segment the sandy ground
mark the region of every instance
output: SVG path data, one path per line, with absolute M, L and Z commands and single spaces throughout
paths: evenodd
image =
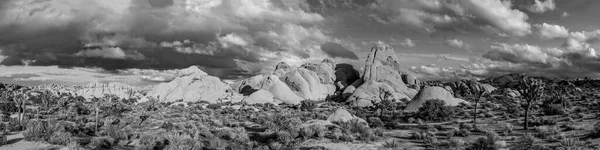
M 23 136 L 22 133 L 12 133 L 14 134 L 7 136 L 8 143 L 9 144 L 0 146 L 0 150 L 42 150 L 55 149 L 59 149 L 62 147 L 42 142 L 37 142 L 27 141 L 23 140 Z

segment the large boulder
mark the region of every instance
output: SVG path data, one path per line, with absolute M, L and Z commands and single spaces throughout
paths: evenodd
M 467 102 L 461 99 L 457 98 L 456 98 L 449 92 L 445 89 L 441 87 L 433 86 L 427 86 L 422 88 L 416 96 L 409 102 L 408 103 L 406 108 L 405 109 L 406 112 L 411 112 L 418 111 L 419 108 L 428 100 L 435 100 L 433 99 L 443 100 L 447 105 L 452 106 L 456 106 L 463 102 L 465 103 Z
M 231 87 L 224 83 L 217 77 L 211 76 L 200 70 L 195 67 L 191 67 L 187 69 L 190 72 L 181 74 L 169 83 L 163 83 L 156 86 L 148 93 L 149 96 L 158 98 L 161 101 L 168 102 L 172 102 L 182 100 L 187 102 L 192 101 L 206 101 L 212 103 L 218 102 L 218 100 L 225 98 L 232 95 L 229 91 L 231 90 Z
M 233 90 L 246 96 L 251 94 L 262 87 L 262 84 L 264 80 L 267 76 L 265 75 L 258 75 L 245 79 L 234 82 L 231 86 Z
M 408 72 L 401 68 L 393 49 L 388 45 L 379 45 L 372 48 L 366 62 L 364 73 L 362 79 L 364 83 L 355 89 L 353 93 L 346 101 L 359 106 L 368 106 L 385 99 L 397 100 L 406 99 L 411 99 L 416 94 L 415 90 L 409 90 L 403 80 L 402 75 Z M 344 93 L 349 92 L 354 89 L 344 90 Z
M 318 81 L 324 84 L 333 84 L 336 79 L 335 72 L 334 73 L 335 68 L 335 64 L 332 60 L 326 59 L 320 63 L 308 63 L 304 64 L 299 68 L 304 68 L 310 70 L 314 72 L 318 75 L 319 79 Z
M 242 101 L 246 102 L 248 104 L 254 104 L 261 103 L 259 104 L 270 103 L 275 103 L 274 100 L 274 96 L 269 91 L 263 90 L 261 89 L 251 94 L 243 99 Z
M 338 122 L 346 122 L 350 121 L 354 119 L 356 119 L 360 122 L 366 124 L 368 123 L 363 119 L 359 117 L 357 117 L 351 114 L 346 110 L 342 108 L 338 108 L 334 113 L 329 116 L 328 117 L 327 121 L 335 123 Z
M 274 75 L 270 75 L 265 78 L 262 84 L 261 88 L 273 94 L 274 98 L 284 103 L 289 104 L 300 104 L 300 103 L 303 99 L 304 98 L 300 97 L 293 92 L 285 83 L 280 80 L 278 76 Z
M 120 98 L 124 98 L 127 99 L 132 98 L 136 96 L 138 91 L 135 87 L 120 83 L 110 83 L 106 84 L 97 82 L 93 82 L 86 85 L 79 89 L 75 92 L 76 94 L 85 98 L 88 99 L 96 97 L 99 98 L 103 97 L 106 95 L 114 95 Z
M 448 89 L 451 89 L 451 93 L 456 97 L 467 97 L 472 96 L 477 93 L 481 91 L 485 92 L 490 93 L 495 90 L 496 90 L 496 88 L 488 84 L 481 83 L 477 81 L 473 80 L 459 80 L 461 81 L 449 82 L 444 84 L 444 87 L 448 87 Z
M 282 77 L 283 81 L 289 86 L 291 90 L 295 92 L 296 94 L 304 99 L 317 100 L 323 100 L 327 98 L 327 97 L 335 92 L 335 86 L 332 84 L 327 84 L 322 82 L 316 72 L 306 69 L 301 67 L 293 70 L 291 70 Z

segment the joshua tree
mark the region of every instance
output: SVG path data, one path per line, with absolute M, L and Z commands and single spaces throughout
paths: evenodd
M 523 98 L 526 100 L 525 116 L 524 129 L 526 130 L 528 129 L 529 115 L 530 110 L 533 103 L 539 100 L 544 94 L 544 89 L 545 85 L 542 81 L 531 78 L 524 77 L 521 81 L 521 83 L 518 87 L 518 90 Z
M 18 90 L 20 91 L 16 91 L 12 94 L 14 94 L 14 99 L 13 99 L 15 103 L 19 109 L 19 114 L 18 116 L 19 124 L 23 125 L 22 124 L 22 123 L 25 107 L 25 103 L 29 98 L 29 93 L 27 93 L 23 90 Z
M 480 101 L 485 97 L 489 95 L 489 91 L 488 93 L 483 86 L 479 85 L 477 85 L 477 88 L 475 92 L 474 90 L 474 95 L 473 95 L 475 99 L 475 104 L 473 116 L 473 124 L 476 124 L 477 112 L 477 108 Z

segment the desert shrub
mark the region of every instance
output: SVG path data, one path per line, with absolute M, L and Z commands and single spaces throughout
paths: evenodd
M 391 140 L 389 140 L 385 141 L 382 145 L 383 148 L 390 149 L 395 149 L 401 147 L 403 143 L 399 140 L 395 139 Z
M 366 141 L 374 141 L 376 140 L 376 136 L 374 131 L 370 128 L 366 127 L 367 128 L 361 128 L 360 135 L 357 139 L 359 140 Z
M 466 150 L 497 150 L 502 149 L 507 147 L 507 146 L 506 142 L 500 139 L 499 135 L 492 131 L 488 131 L 484 133 L 486 134 L 486 136 L 478 139 L 473 143 L 466 148 Z
M 343 135 L 343 134 L 342 130 L 338 128 L 334 128 L 332 131 L 331 138 L 337 140 L 341 140 L 341 138 Z
M 288 144 L 292 144 L 290 143 L 294 142 L 295 137 L 291 136 L 293 135 L 286 131 L 279 131 L 278 133 L 277 131 L 277 136 L 278 140 L 282 142 L 287 145 Z
M 506 124 L 502 124 L 501 129 L 501 134 L 504 136 L 506 136 L 513 133 L 514 126 L 513 125 L 509 123 L 504 123 Z
M 67 145 L 73 141 L 73 138 L 71 133 L 65 132 L 54 132 L 50 138 L 48 140 L 49 143 L 60 145 Z
M 423 105 L 423 106 L 419 108 L 418 112 L 416 114 L 417 117 L 429 121 L 446 121 L 450 120 L 454 118 L 456 114 L 456 107 L 450 106 L 446 106 L 446 103 L 442 100 L 427 100 Z
M 279 142 L 271 142 L 270 144 L 269 142 L 269 147 L 274 150 L 277 150 L 282 149 L 283 145 Z
M 306 127 L 302 127 L 300 130 L 300 134 L 304 139 L 308 139 L 312 138 L 315 134 L 316 131 L 312 128 L 308 126 Z
M 511 118 L 514 117 L 519 117 L 522 111 L 524 111 L 523 108 L 518 105 L 519 104 L 513 103 L 508 103 L 506 107 L 505 113 L 507 113 Z
M 23 133 L 23 135 L 26 140 L 33 141 L 45 141 L 52 135 L 54 131 L 53 132 L 51 125 L 50 127 L 47 121 L 32 120 L 34 121 L 27 122 L 26 129 Z
M 555 104 L 551 105 L 547 105 L 546 107 L 543 107 L 542 112 L 546 115 L 563 115 L 568 114 L 568 111 L 559 104 Z
M 531 134 L 524 134 L 517 140 L 518 142 L 514 144 L 514 146 L 510 149 L 517 150 L 527 150 L 535 148 L 537 145 L 538 139 L 536 138 Z
M 204 147 L 203 143 L 199 141 L 192 139 L 192 137 L 186 134 L 173 133 L 171 132 L 164 135 L 166 140 L 168 141 L 168 146 L 164 149 L 169 150 L 183 150 L 200 149 Z
M 89 145 L 97 149 L 111 149 L 116 144 L 114 140 L 110 137 L 106 136 L 103 136 L 99 137 L 93 137 L 90 144 Z
M 567 123 L 562 125 L 562 126 L 560 127 L 565 128 L 566 131 L 577 130 L 581 130 L 585 129 L 584 125 L 580 124 L 575 124 L 577 123 L 571 121 Z
M 384 136 L 384 132 L 385 130 L 381 128 L 377 128 L 373 129 L 373 130 L 375 134 L 375 135 L 380 137 Z
M 156 146 L 162 144 L 163 141 L 162 138 L 155 134 L 145 133 L 144 133 L 140 136 L 139 141 L 139 143 L 136 148 L 139 149 L 155 149 Z
M 539 126 L 535 128 L 536 133 L 535 136 L 542 139 L 547 139 L 549 137 L 557 134 L 560 133 L 559 129 L 555 126 Z
M 7 135 L 0 135 L 0 146 L 5 145 L 7 144 L 8 140 L 7 139 Z
M 600 122 L 598 122 L 595 124 L 594 125 L 591 131 L 590 132 L 589 134 L 588 132 L 588 137 L 595 138 L 596 138 L 600 137 Z
M 327 128 L 325 126 L 321 125 L 311 125 L 310 128 L 315 131 L 315 134 L 318 138 L 322 138 L 326 136 L 325 135 L 327 134 Z
M 378 117 L 369 117 L 367 120 L 367 121 L 371 127 L 382 127 L 386 124 Z
M 308 99 L 306 100 L 302 100 L 300 104 L 300 106 L 301 110 L 306 111 L 312 111 L 310 112 L 314 111 L 315 108 L 317 108 L 317 102 L 312 100 L 308 100 Z

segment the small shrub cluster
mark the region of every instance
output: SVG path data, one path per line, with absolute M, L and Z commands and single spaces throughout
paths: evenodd
M 416 113 L 416 117 L 428 121 L 434 121 L 438 122 L 443 121 L 447 121 L 451 120 L 455 117 L 457 112 L 457 108 L 452 106 L 447 106 L 444 100 L 427 100 L 423 105 L 423 106 L 419 108 L 418 112 Z

